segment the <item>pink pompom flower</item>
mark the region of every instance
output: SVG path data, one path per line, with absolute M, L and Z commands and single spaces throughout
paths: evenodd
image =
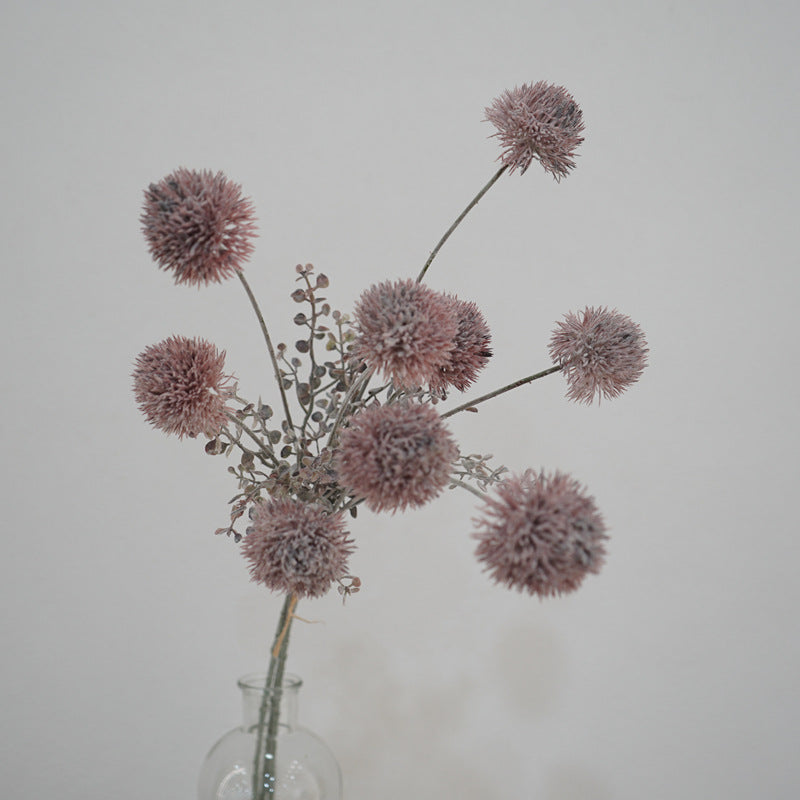
M 354 318 L 357 335 L 353 350 L 353 356 L 364 361 L 368 366 L 378 368 L 399 388 L 413 389 L 426 385 L 435 379 L 440 369 L 447 363 L 453 347 L 458 323 L 451 304 L 444 295 L 410 279 L 376 284 L 364 291 L 355 305 Z
M 538 160 L 544 169 L 558 181 L 575 167 L 575 150 L 583 141 L 581 134 L 584 129 L 581 109 L 564 87 L 553 85 L 540 81 L 532 85 L 526 84 L 504 92 L 485 111 L 487 120 L 495 126 L 502 149 L 500 160 L 512 172 L 517 169 L 523 174 L 534 160 Z
M 250 199 L 242 197 L 241 186 L 230 181 L 222 172 L 197 171 L 180 168 L 156 183 L 151 183 L 147 188 L 140 223 L 152 257 L 161 268 L 173 272 L 176 284 L 198 285 L 219 282 L 235 274 L 252 253 L 256 227 L 253 204 Z
M 446 300 L 450 305 L 458 323 L 454 339 L 454 345 L 445 364 L 439 368 L 430 383 L 430 393 L 444 398 L 448 388 L 452 386 L 463 392 L 474 382 L 478 374 L 486 365 L 493 353 L 490 348 L 491 334 L 482 313 L 474 302 L 462 301 L 453 296 L 447 296 Z
M 249 563 L 251 579 L 264 585 L 272 591 L 309 598 L 319 597 L 327 593 L 333 583 L 347 574 L 347 562 L 354 548 L 346 530 L 342 513 L 330 513 L 322 507 L 290 498 L 268 499 L 257 504 L 251 514 L 252 522 L 241 545 L 243 555 Z
M 337 454 L 336 467 L 340 483 L 357 497 L 365 499 L 369 508 L 375 512 L 421 506 L 438 496 L 449 482 L 453 461 L 458 457 L 458 448 L 438 413 L 429 405 L 411 402 L 369 407 L 352 416 L 349 427 L 342 432 Z
M 573 591 L 579 587 L 587 573 L 597 573 L 604 562 L 606 536 L 604 523 L 593 498 L 587 495 L 579 483 L 567 475 L 557 472 L 553 474 L 527 472 L 520 476 L 512 476 L 497 486 L 496 497 L 486 498 L 483 518 L 477 520 L 479 531 L 473 535 L 478 541 L 476 556 L 495 581 L 508 587 L 545 597 Z
M 135 398 L 143 414 L 151 424 L 169 434 L 193 437 L 201 433 L 217 434 L 227 420 L 225 401 L 233 396 L 230 376 L 224 374 L 224 351 L 220 352 L 214 345 L 202 339 L 173 336 L 147 348 L 138 356 L 132 376 Z
M 555 327 L 549 345 L 550 356 L 555 364 L 560 365 L 568 383 L 567 398 L 589 404 L 596 397 L 614 398 L 638 380 L 647 364 L 648 346 L 641 328 L 627 316 L 603 307 L 588 307 L 578 314 L 570 312 Z

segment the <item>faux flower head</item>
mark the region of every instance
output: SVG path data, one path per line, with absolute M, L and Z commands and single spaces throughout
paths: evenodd
M 347 574 L 347 561 L 354 549 L 346 531 L 342 512 L 331 513 L 320 506 L 287 498 L 265 500 L 257 504 L 252 511 L 252 524 L 241 544 L 242 552 L 249 565 L 252 580 L 264 585 L 272 591 L 309 598 L 319 597 L 327 593 L 333 583 Z
M 399 403 L 366 408 L 352 417 L 349 426 L 341 434 L 336 463 L 339 482 L 357 497 L 364 498 L 369 508 L 375 512 L 421 506 L 438 496 L 449 482 L 453 461 L 458 457 L 458 448 L 438 413 L 429 405 L 412 402 Z
M 567 398 L 589 404 L 597 397 L 615 398 L 638 379 L 647 365 L 648 346 L 641 328 L 627 316 L 603 307 L 588 307 L 578 314 L 570 312 L 555 327 L 549 345 L 550 356 L 555 364 L 560 365 L 568 383 Z
M 354 318 L 357 335 L 352 354 L 372 367 L 378 368 L 399 388 L 413 389 L 426 385 L 435 379 L 440 369 L 447 363 L 454 344 L 458 323 L 451 304 L 443 294 L 434 291 L 423 284 L 407 279 L 394 282 L 387 281 L 373 286 L 364 291 L 355 305 Z
M 199 285 L 219 282 L 235 274 L 252 253 L 256 227 L 253 204 L 250 199 L 242 197 L 241 186 L 230 181 L 222 172 L 197 171 L 180 168 L 157 183 L 151 183 L 147 188 L 140 223 L 152 257 L 160 267 L 173 273 L 177 284 Z
M 573 591 L 579 587 L 587 574 L 598 572 L 604 561 L 606 536 L 604 523 L 592 497 L 588 496 L 577 481 L 562 473 L 547 474 L 528 471 L 520 476 L 512 476 L 497 486 L 496 497 L 489 497 L 485 502 L 484 517 L 478 520 L 476 556 L 495 581 L 508 587 L 545 597 Z
M 168 434 L 193 437 L 201 433 L 217 434 L 227 420 L 225 401 L 233 396 L 231 377 L 224 374 L 224 351 L 220 352 L 214 345 L 202 339 L 173 336 L 147 348 L 138 356 L 133 373 L 134 392 L 139 408 L 150 423 Z
M 484 368 L 492 354 L 490 347 L 491 335 L 486 321 L 475 303 L 463 301 L 453 296 L 447 296 L 446 300 L 450 305 L 458 323 L 454 339 L 454 345 L 445 364 L 439 368 L 430 383 L 431 394 L 444 397 L 450 385 L 463 393 L 475 380 L 480 370 Z
M 576 148 L 582 143 L 584 126 L 580 108 L 565 88 L 540 81 L 534 84 L 526 84 L 504 92 L 485 111 L 487 120 L 494 125 L 502 148 L 501 161 L 512 172 L 517 169 L 523 174 L 534 160 L 539 161 L 544 169 L 558 181 L 575 167 L 574 157 Z

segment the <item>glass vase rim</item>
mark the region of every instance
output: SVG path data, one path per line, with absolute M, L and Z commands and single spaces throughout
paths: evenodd
M 243 675 L 237 681 L 237 686 L 243 691 L 256 691 L 263 694 L 265 688 L 265 684 L 267 676 L 267 672 L 256 672 Z M 286 673 L 283 677 L 282 683 L 280 689 L 283 691 L 298 691 L 302 685 L 303 681 L 298 675 L 291 673 Z

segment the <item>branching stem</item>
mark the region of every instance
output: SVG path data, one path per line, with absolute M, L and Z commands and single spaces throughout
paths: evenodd
M 242 272 L 240 270 L 237 274 L 245 290 L 256 315 L 266 343 L 280 393 L 283 406 L 286 417 L 286 421 L 290 429 L 294 428 L 288 402 L 274 349 L 272 343 L 266 324 L 257 301 L 249 285 Z
M 233 413 L 225 411 L 225 415 L 236 425 L 239 430 L 245 433 L 259 445 L 260 450 L 274 456 L 271 446 L 267 446 L 260 438 Z
M 279 619 L 260 708 L 253 768 L 253 800 L 265 800 L 267 793 L 274 794 L 277 771 L 277 736 L 289 632 L 297 603 L 297 595 L 293 594 L 286 596 Z
M 457 487 L 462 488 L 470 492 L 482 500 L 486 498 L 486 493 L 482 492 L 478 489 L 469 485 L 465 482 L 457 479 L 451 479 L 450 484 L 451 487 Z
M 374 372 L 374 368 L 367 368 L 365 371 L 356 377 L 348 389 L 342 401 L 328 440 L 331 446 L 335 445 L 335 438 L 339 428 L 350 405 L 357 392 L 365 387 Z

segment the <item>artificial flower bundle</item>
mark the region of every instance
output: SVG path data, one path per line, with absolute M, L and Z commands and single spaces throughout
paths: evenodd
M 525 172 L 535 160 L 558 181 L 573 169 L 583 130 L 582 112 L 565 88 L 540 82 L 502 93 L 485 111 L 502 146 L 501 167 L 440 240 L 417 277 L 378 282 L 361 293 L 351 316 L 332 309 L 322 294 L 329 282 L 310 265 L 297 266 L 298 286 L 290 297 L 304 308 L 293 319 L 304 334 L 294 343 L 295 356 L 284 343 L 275 344 L 242 269 L 252 253 L 256 227 L 253 205 L 224 174 L 181 168 L 146 189 L 141 223 L 153 260 L 179 283 L 198 287 L 237 276 L 256 314 L 272 365 L 281 412 L 241 397 L 234 379 L 225 372 L 224 353 L 205 340 L 173 336 L 142 351 L 133 373 L 135 398 L 148 421 L 166 433 L 190 437 L 205 435 L 208 454 L 238 455 L 238 465 L 228 467 L 239 483 L 227 527 L 217 529 L 239 542 L 253 580 L 286 596 L 272 650 L 265 694 L 281 686 L 289 631 L 298 599 L 321 597 L 335 585 L 344 597 L 359 590 L 361 580 L 349 574 L 348 560 L 355 547 L 347 526 L 362 503 L 375 512 L 402 512 L 429 503 L 448 487 L 464 487 L 484 501 L 475 532 L 477 558 L 496 583 L 543 597 L 573 591 L 604 563 L 605 524 L 593 498 L 572 476 L 544 471 L 510 475 L 481 456 L 461 454 L 445 419 L 545 375 L 562 372 L 567 382 L 567 398 L 584 403 L 617 396 L 638 379 L 647 363 L 647 344 L 639 325 L 615 310 L 591 307 L 565 316 L 554 329 L 549 346 L 551 367 L 440 413 L 440 403 L 472 386 L 492 355 L 490 330 L 477 304 L 430 289 L 423 279 L 438 251 L 473 206 L 504 172 Z M 254 800 L 265 796 L 264 757 L 270 755 L 269 737 L 260 735 L 254 770 Z M 277 710 L 266 703 L 258 724 L 266 729 Z M 235 526 L 247 518 L 244 534 Z

